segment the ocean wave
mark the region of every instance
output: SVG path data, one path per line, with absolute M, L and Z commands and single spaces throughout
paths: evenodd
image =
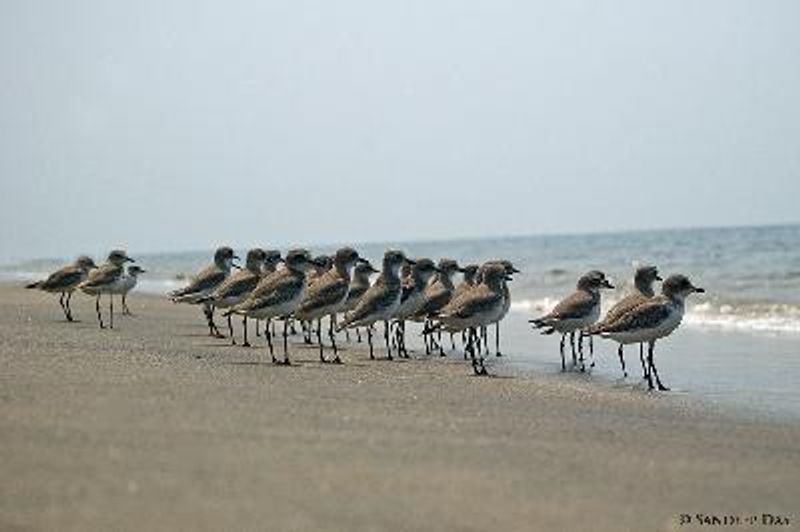
M 683 323 L 688 326 L 700 328 L 734 330 L 760 332 L 800 334 L 800 305 L 769 303 L 726 303 L 704 302 L 696 304 L 688 304 Z M 543 297 L 536 299 L 523 299 L 512 301 L 511 308 L 512 312 L 525 313 L 533 316 L 544 314 L 552 310 L 559 301 L 556 297 Z M 604 312 L 617 301 L 609 300 L 604 303 Z

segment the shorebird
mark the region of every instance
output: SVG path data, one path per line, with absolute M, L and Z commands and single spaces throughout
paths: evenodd
M 614 321 L 603 326 L 592 332 L 605 338 L 609 338 L 621 344 L 648 343 L 648 370 L 647 377 L 649 389 L 653 389 L 653 375 L 659 390 L 664 391 L 669 389 L 661 383 L 654 361 L 654 348 L 656 341 L 669 335 L 680 325 L 685 309 L 685 300 L 690 294 L 706 292 L 703 288 L 695 287 L 685 275 L 676 274 L 668 277 L 662 284 L 662 293 L 635 307 Z
M 97 267 L 93 259 L 87 256 L 79 256 L 73 263 L 69 264 L 50 274 L 46 279 L 31 283 L 25 286 L 29 289 L 38 289 L 47 292 L 60 294 L 59 303 L 65 315 L 66 320 L 70 322 L 74 321 L 70 304 L 72 295 L 77 286 L 86 279 L 90 270 Z
M 370 280 L 371 274 L 379 272 L 367 261 L 356 264 L 353 273 L 349 289 L 347 298 L 341 312 L 345 313 L 353 310 L 362 296 L 364 295 L 371 285 Z M 361 342 L 361 338 L 360 329 L 356 328 L 358 342 Z M 345 329 L 345 330 L 349 342 L 349 329 Z
M 134 259 L 130 258 L 124 250 L 114 250 L 110 252 L 106 262 L 95 269 L 91 270 L 86 279 L 77 286 L 87 294 L 96 296 L 96 311 L 100 329 L 105 328 L 102 318 L 100 307 L 100 298 L 103 293 L 109 294 L 109 328 L 113 329 L 113 295 L 118 289 L 124 273 L 124 264 L 127 262 L 134 262 Z
M 473 369 L 476 375 L 488 375 L 480 349 L 475 344 L 478 338 L 478 330 L 493 323 L 497 323 L 504 317 L 505 293 L 505 286 L 510 277 L 504 264 L 500 263 L 488 263 L 481 267 L 481 282 L 471 289 L 461 293 L 459 297 L 453 299 L 443 308 L 435 314 L 435 319 L 439 321 L 437 328 L 452 332 L 467 331 L 467 342 L 465 349 L 469 354 L 472 361 Z
M 137 265 L 130 265 L 121 280 L 119 287 L 119 293 L 121 294 L 122 310 L 122 315 L 132 315 L 127 305 L 126 300 L 128 293 L 134 289 L 137 283 L 139 274 L 147 272 L 145 270 Z
M 418 259 L 413 266 L 409 265 L 409 274 L 400 280 L 402 288 L 400 305 L 394 316 L 396 323 L 397 350 L 400 357 L 409 358 L 405 343 L 405 321 L 418 312 L 424 301 L 425 290 L 431 279 L 439 270 L 432 260 L 426 258 Z
M 224 309 L 232 307 L 243 301 L 258 284 L 261 278 L 262 267 L 266 254 L 262 248 L 253 248 L 247 253 L 245 267 L 227 278 L 212 292 L 207 296 L 201 299 L 200 302 L 212 304 L 216 308 Z M 226 314 L 231 345 L 236 345 L 234 333 L 230 314 Z M 249 347 L 247 324 L 247 316 L 243 317 L 243 346 Z
M 257 319 L 267 320 L 265 333 L 273 364 L 280 363 L 274 354 L 270 324 L 271 318 L 284 318 L 283 335 L 284 357 L 283 364 L 289 365 L 288 346 L 288 318 L 298 307 L 306 292 L 306 274 L 313 265 L 308 251 L 303 249 L 294 249 L 287 253 L 284 261 L 285 267 L 262 279 L 257 286 L 244 301 L 231 308 L 228 313 L 234 313 Z
M 599 322 L 589 328 L 587 332 L 592 333 L 600 330 L 607 325 L 614 322 L 631 310 L 655 296 L 653 286 L 654 282 L 662 280 L 655 266 L 643 266 L 636 269 L 634 276 L 634 291 L 622 299 L 609 309 L 604 318 Z M 623 354 L 623 348 L 624 344 L 620 343 L 618 347 L 618 355 L 624 378 L 628 376 Z M 644 378 L 647 378 L 647 368 L 644 357 L 644 345 L 640 343 L 640 361 L 642 366 Z
M 460 267 L 455 260 L 447 258 L 441 258 L 438 264 L 438 272 L 435 278 L 426 288 L 424 294 L 423 301 L 418 310 L 411 318 L 417 321 L 424 321 L 426 324 L 425 330 L 430 324 L 426 322 L 430 316 L 443 308 L 451 299 L 454 289 L 452 279 L 456 272 L 463 272 L 463 268 Z M 426 335 L 426 354 L 430 354 L 434 348 L 434 342 L 433 338 L 427 339 L 429 335 Z M 441 332 L 439 332 L 438 345 L 440 356 L 446 356 L 441 345 Z
M 192 280 L 188 286 L 170 293 L 169 297 L 176 303 L 198 304 L 222 283 L 229 275 L 232 267 L 236 267 L 234 263 L 238 258 L 230 247 L 222 246 L 215 251 L 213 263 L 199 272 Z M 214 307 L 210 302 L 203 302 L 203 309 L 208 324 L 210 336 L 222 337 L 213 319 Z
M 329 362 L 324 356 L 324 346 L 322 338 L 322 318 L 328 315 L 330 323 L 328 334 L 334 353 L 333 363 L 341 363 L 335 339 L 335 316 L 345 305 L 348 295 L 352 270 L 358 261 L 363 261 L 355 250 L 347 246 L 338 250 L 332 260 L 332 265 L 329 270 L 317 277 L 309 285 L 306 295 L 294 313 L 297 319 L 311 323 L 316 319 L 317 325 L 317 340 L 319 344 L 319 351 L 320 361 L 324 363 Z
M 562 371 L 566 371 L 566 364 L 564 351 L 566 336 L 569 335 L 572 350 L 573 366 L 577 366 L 577 357 L 575 349 L 574 335 L 597 321 L 600 313 L 600 288 L 614 288 L 603 272 L 593 270 L 582 276 L 577 283 L 577 290 L 572 294 L 558 303 L 550 313 L 540 318 L 529 320 L 536 329 L 543 329 L 542 334 L 552 334 L 556 332 L 561 334 L 560 348 L 562 367 Z M 581 371 L 585 371 L 585 367 L 582 363 Z M 581 361 L 583 361 L 583 356 L 581 352 Z
M 496 345 L 495 356 L 499 357 L 503 356 L 500 350 L 500 322 L 507 314 L 510 309 L 511 301 L 510 290 L 506 281 L 503 284 L 503 310 L 500 319 L 495 322 L 495 334 Z M 483 267 L 484 269 L 487 265 L 494 264 L 501 264 L 505 269 L 507 281 L 511 281 L 511 276 L 520 272 L 509 260 L 496 260 L 487 262 Z M 488 355 L 488 343 L 485 326 L 482 330 L 487 353 Z M 482 271 L 476 275 L 476 280 L 482 279 Z
M 400 269 L 405 262 L 413 265 L 414 261 L 406 258 L 402 251 L 394 250 L 389 250 L 384 253 L 381 273 L 377 280 L 366 292 L 352 311 L 346 315 L 338 330 L 362 326 L 367 327 L 368 340 L 370 351 L 370 359 L 375 359 L 372 338 L 372 325 L 379 321 L 384 321 L 384 337 L 386 345 L 388 359 L 393 360 L 390 340 L 389 321 L 395 314 L 400 305 L 402 289 L 401 282 L 398 274 Z
M 281 256 L 281 252 L 278 250 L 270 249 L 268 250 L 264 250 L 265 256 L 262 266 L 261 271 L 262 278 L 269 276 L 276 271 L 277 267 L 283 260 Z M 255 324 L 256 336 L 260 336 L 259 324 L 259 320 L 256 320 Z M 275 335 L 274 327 L 273 329 L 272 334 Z
M 309 287 L 319 277 L 329 270 L 332 264 L 332 258 L 328 255 L 318 255 L 311 260 L 311 267 L 306 276 L 306 282 Z M 301 325 L 304 335 L 304 343 L 309 345 L 312 344 L 313 323 L 301 320 Z

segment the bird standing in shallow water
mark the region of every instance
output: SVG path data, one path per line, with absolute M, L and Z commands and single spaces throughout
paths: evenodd
M 686 276 L 678 274 L 669 276 L 662 285 L 662 293 L 635 307 L 614 321 L 598 328 L 591 333 L 605 338 L 609 338 L 621 344 L 648 343 L 647 370 L 648 389 L 654 389 L 653 376 L 659 390 L 665 391 L 669 390 L 660 380 L 654 361 L 654 348 L 656 341 L 669 335 L 680 325 L 685 309 L 685 300 L 689 294 L 706 292 L 703 288 L 695 287 Z
M 560 349 L 562 371 L 566 371 L 566 366 L 564 349 L 567 335 L 569 335 L 572 352 L 573 367 L 577 366 L 578 359 L 575 347 L 575 332 L 579 333 L 585 328 L 596 322 L 600 314 L 600 290 L 604 288 L 614 288 L 603 272 L 593 270 L 582 276 L 577 283 L 577 290 L 557 304 L 551 312 L 540 318 L 529 320 L 535 328 L 543 330 L 541 334 L 552 334 L 557 331 L 561 334 Z M 581 353 L 581 371 L 585 371 L 582 351 Z
M 606 314 L 602 320 L 589 328 L 587 332 L 591 334 L 594 330 L 599 330 L 606 325 L 615 321 L 632 309 L 654 297 L 655 293 L 653 289 L 654 282 L 662 280 L 655 266 L 643 266 L 636 269 L 634 277 L 634 292 L 625 297 L 615 304 Z M 623 354 L 623 344 L 620 343 L 618 349 L 618 355 L 624 378 L 628 376 Z M 640 344 L 640 360 L 643 371 L 643 377 L 647 379 L 647 367 L 644 356 L 644 344 Z

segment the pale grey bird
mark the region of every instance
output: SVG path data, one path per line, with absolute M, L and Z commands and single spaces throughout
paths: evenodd
M 100 301 L 101 295 L 105 293 L 109 295 L 109 328 L 113 328 L 113 294 L 117 291 L 122 279 L 124 271 L 124 264 L 127 262 L 135 262 L 133 258 L 128 257 L 126 251 L 122 250 L 114 250 L 110 252 L 106 262 L 98 267 L 90 271 L 86 279 L 78 285 L 79 289 L 88 294 L 96 297 L 96 311 L 99 325 L 101 329 L 105 327 L 102 317 L 100 307 Z
M 60 294 L 59 303 L 65 315 L 66 320 L 70 322 L 74 321 L 71 306 L 71 301 L 72 295 L 79 284 L 86 279 L 90 270 L 97 267 L 93 259 L 84 255 L 78 257 L 75 261 L 65 266 L 50 274 L 46 279 L 34 282 L 26 285 L 27 289 L 38 289 L 47 292 Z
M 137 284 L 139 274 L 146 273 L 146 270 L 137 265 L 130 265 L 124 274 L 119 287 L 119 294 L 121 295 L 122 311 L 122 315 L 133 315 L 127 305 L 126 299 L 128 294 L 134 289 Z
M 229 276 L 232 267 L 237 267 L 233 262 L 239 259 L 231 248 L 227 246 L 222 246 L 215 251 L 213 263 L 199 272 L 186 287 L 173 291 L 169 295 L 173 302 L 180 303 L 198 304 L 211 293 Z M 213 316 L 215 308 L 210 302 L 203 302 L 203 308 L 209 329 L 209 336 L 223 337 L 214 322 Z
M 510 290 L 507 282 L 503 284 L 503 312 L 501 317 L 495 324 L 495 354 L 498 358 L 503 355 L 500 349 L 500 322 L 506 316 L 510 309 L 511 303 L 511 299 Z M 499 264 L 504 267 L 509 281 L 514 274 L 521 273 L 509 260 L 495 260 L 485 263 L 483 266 L 490 264 Z M 482 330 L 483 341 L 487 355 L 489 351 L 487 330 L 485 326 Z M 483 273 L 479 271 L 476 275 L 476 282 L 480 282 Z
M 577 366 L 578 361 L 575 346 L 574 334 L 595 323 L 599 318 L 601 301 L 600 290 L 604 288 L 614 288 L 603 272 L 593 270 L 582 276 L 577 283 L 577 290 L 569 296 L 558 303 L 551 312 L 540 318 L 529 320 L 535 328 L 542 329 L 542 334 L 552 334 L 556 332 L 561 334 L 560 348 L 562 367 L 562 371 L 566 371 L 566 366 L 564 349 L 566 338 L 569 334 L 572 351 L 573 366 Z M 580 370 L 585 371 L 583 363 Z M 581 352 L 581 362 L 584 356 Z
M 612 322 L 596 329 L 593 333 L 613 340 L 621 344 L 648 343 L 648 356 L 647 360 L 648 370 L 647 378 L 649 388 L 653 389 L 653 376 L 655 378 L 658 389 L 664 391 L 669 389 L 661 383 L 654 361 L 654 348 L 656 341 L 669 335 L 680 325 L 685 311 L 685 299 L 689 294 L 706 292 L 703 288 L 695 287 L 686 276 L 678 274 L 669 276 L 662 285 L 662 293 L 635 307 Z
M 338 329 L 350 328 L 362 326 L 367 327 L 368 341 L 370 349 L 370 358 L 374 359 L 374 348 L 372 340 L 372 325 L 379 321 L 384 321 L 384 337 L 386 345 L 388 360 L 393 359 L 391 350 L 389 320 L 392 319 L 400 305 L 402 289 L 399 272 L 405 261 L 413 265 L 414 261 L 406 258 L 402 251 L 394 250 L 387 250 L 384 255 L 381 274 L 376 281 L 361 298 L 355 308 L 347 314 Z
M 425 301 L 425 291 L 431 279 L 440 271 L 431 259 L 426 258 L 416 259 L 415 265 L 409 265 L 407 275 L 401 278 L 402 291 L 400 305 L 394 316 L 396 324 L 397 352 L 400 357 L 410 358 L 405 344 L 405 326 L 406 320 L 415 315 Z

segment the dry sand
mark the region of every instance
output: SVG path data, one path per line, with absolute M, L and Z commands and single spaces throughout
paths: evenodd
M 320 365 L 313 350 L 295 347 L 296 367 L 272 367 L 263 348 L 232 347 L 206 336 L 200 310 L 147 296 L 132 296 L 129 303 L 137 316 L 118 319 L 115 331 L 97 329 L 91 299 L 77 294 L 73 307 L 81 323 L 64 323 L 55 297 L 0 284 L 0 472 L 0 530 L 690 530 L 677 522 L 681 513 L 752 515 L 770 512 L 796 519 L 800 492 L 800 428 L 797 424 L 751 420 L 721 414 L 672 396 L 615 389 L 565 376 L 476 378 L 457 358 L 370 362 L 362 351 L 348 350 L 343 367 Z

